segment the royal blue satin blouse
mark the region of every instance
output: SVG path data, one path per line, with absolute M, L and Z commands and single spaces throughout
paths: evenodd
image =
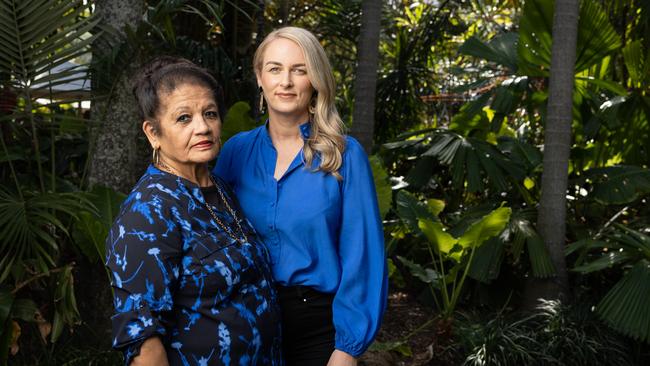
M 238 134 L 226 142 L 218 159 L 214 172 L 233 187 L 246 216 L 251 222 L 270 252 L 273 276 L 278 284 L 288 286 L 299 285 L 312 287 L 321 292 L 334 293 L 333 320 L 336 332 L 335 347 L 354 356 L 362 354 L 371 343 L 379 329 L 387 298 L 387 274 L 382 227 L 372 173 L 367 156 L 358 142 L 351 137 L 346 137 L 346 147 L 340 172 L 343 178 L 340 182 L 333 175 L 313 170 L 320 162 L 317 156 L 311 168 L 305 166 L 301 150 L 280 180 L 275 180 L 274 173 L 277 155 L 266 125 Z M 310 123 L 304 123 L 300 128 L 305 140 L 310 134 Z

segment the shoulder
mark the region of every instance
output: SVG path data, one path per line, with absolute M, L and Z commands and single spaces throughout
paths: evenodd
M 345 153 L 348 154 L 359 154 L 366 155 L 364 150 L 361 144 L 353 137 L 349 135 L 345 135 L 346 144 L 345 149 Z
M 353 136 L 345 135 L 346 144 L 345 149 L 343 154 L 343 158 L 344 164 L 349 163 L 368 161 L 368 157 L 364 150 L 362 146 Z
M 153 167 L 149 167 L 143 176 L 139 180 L 121 205 L 120 216 L 128 215 L 128 212 L 133 211 L 135 207 L 145 205 L 154 205 L 160 208 L 168 207 L 179 201 L 183 195 L 183 193 L 174 177 L 168 174 L 161 172 Z

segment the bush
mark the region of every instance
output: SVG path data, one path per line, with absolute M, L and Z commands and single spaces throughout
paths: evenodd
M 472 323 L 466 320 L 458 323 L 457 335 L 461 348 L 469 351 L 463 364 L 468 366 L 547 365 L 635 365 L 636 363 L 631 357 L 631 348 L 630 343 L 600 323 L 591 310 L 584 307 L 568 307 L 557 301 L 541 300 L 535 311 L 527 316 L 510 317 L 499 314 L 485 323 Z

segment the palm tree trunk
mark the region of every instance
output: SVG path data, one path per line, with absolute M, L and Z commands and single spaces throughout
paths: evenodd
M 556 0 L 553 27 L 552 57 L 551 61 L 549 95 L 545 133 L 542 187 L 537 227 L 547 247 L 557 274 L 543 285 L 544 289 L 541 295 L 546 298 L 559 299 L 569 299 L 568 278 L 564 253 L 565 245 L 566 195 L 568 184 L 568 169 L 570 152 L 574 77 L 579 7 L 578 0 Z
M 364 0 L 362 5 L 361 24 L 361 30 L 357 44 L 357 76 L 354 82 L 354 113 L 352 119 L 352 127 L 349 133 L 361 143 L 366 153 L 370 154 L 375 127 L 375 100 L 377 85 L 377 66 L 379 62 L 379 33 L 381 29 L 381 9 L 382 1 L 376 0 Z
M 91 163 L 89 179 L 90 184 L 101 184 L 122 192 L 128 192 L 135 183 L 138 177 L 138 157 L 142 156 L 138 151 L 136 143 L 141 124 L 138 120 L 137 107 L 131 91 L 130 73 L 139 66 L 135 59 L 128 69 L 118 74 L 112 91 L 107 100 L 94 101 L 91 111 L 94 119 L 102 123 L 101 127 L 95 130 L 93 138 L 96 142 L 92 149 Z M 102 18 L 103 24 L 114 28 L 120 35 L 124 37 L 126 25 L 135 30 L 145 10 L 144 0 L 97 0 L 96 5 L 96 10 Z M 101 58 L 111 51 L 106 41 L 100 38 L 93 46 L 93 58 Z
M 377 77 L 379 37 L 381 26 L 381 14 L 382 0 L 364 0 L 362 6 L 361 29 L 357 49 L 358 63 L 355 83 L 354 87 L 355 95 L 353 122 L 350 133 L 354 137 L 360 142 L 366 152 L 370 153 L 373 144 L 375 117 L 375 104 Z

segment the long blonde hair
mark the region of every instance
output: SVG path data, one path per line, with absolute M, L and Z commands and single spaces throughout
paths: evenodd
M 315 91 L 316 97 L 315 107 L 312 115 L 310 136 L 303 148 L 303 153 L 307 167 L 311 167 L 313 160 L 316 155 L 320 156 L 321 161 L 318 169 L 330 173 L 340 180 L 342 178 L 339 173 L 342 163 L 342 156 L 345 149 L 344 125 L 335 106 L 335 82 L 330 64 L 324 49 L 312 33 L 304 29 L 296 27 L 283 27 L 272 32 L 267 36 L 256 50 L 253 61 L 254 71 L 259 75 L 262 70 L 264 53 L 268 45 L 274 40 L 282 38 L 295 42 L 301 49 L 305 57 L 308 77 Z

